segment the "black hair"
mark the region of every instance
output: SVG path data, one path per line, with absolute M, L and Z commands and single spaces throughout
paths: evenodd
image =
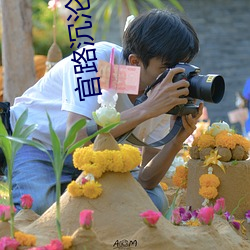
M 149 64 L 149 60 L 155 57 L 162 58 L 162 63 L 168 67 L 172 67 L 181 62 L 190 62 L 199 51 L 199 40 L 195 31 L 191 24 L 186 20 L 180 16 L 167 10 L 162 10 L 152 9 L 150 11 L 140 15 L 133 20 L 128 26 L 123 35 L 123 56 L 127 64 L 128 62 L 128 58 L 130 54 L 136 54 L 142 61 L 145 68 L 147 68 Z

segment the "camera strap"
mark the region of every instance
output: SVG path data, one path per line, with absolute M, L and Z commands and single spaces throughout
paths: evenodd
M 158 141 L 148 144 L 142 141 L 135 136 L 132 132 L 132 130 L 119 137 L 117 140 L 118 143 L 121 143 L 125 141 L 125 140 L 130 143 L 137 146 L 157 147 L 167 144 L 170 141 L 175 137 L 181 128 L 182 126 L 182 122 L 181 117 L 177 117 L 177 118 L 172 129 L 170 131 L 165 137 Z

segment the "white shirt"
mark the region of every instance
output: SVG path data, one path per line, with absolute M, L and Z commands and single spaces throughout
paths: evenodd
M 32 138 L 40 141 L 45 144 L 47 148 L 51 148 L 51 143 L 47 116 L 47 112 L 52 121 L 53 127 L 62 143 L 65 137 L 68 112 L 73 112 L 87 117 L 92 119 L 92 112 L 99 108 L 97 100 L 97 96 L 93 96 L 85 97 L 85 101 L 80 101 L 78 92 L 74 90 L 77 88 L 77 77 L 84 79 L 90 79 L 96 76 L 96 72 L 86 72 L 76 75 L 74 69 L 75 62 L 72 62 L 73 55 L 70 55 L 59 62 L 49 71 L 34 85 L 24 92 L 22 96 L 15 98 L 14 104 L 11 108 L 11 124 L 13 129 L 17 120 L 25 109 L 28 109 L 28 118 L 25 125 L 38 124 L 37 129 L 32 133 Z M 145 142 L 150 143 L 163 138 L 169 131 L 169 115 L 163 115 L 156 118 L 146 121 L 135 129 L 136 136 Z M 122 52 L 122 47 L 108 42 L 95 43 L 94 47 L 89 45 L 76 51 L 81 54 L 84 49 L 97 49 L 95 50 L 97 60 L 94 61 L 98 68 L 98 60 L 109 61 L 112 48 L 115 47 L 115 64 L 124 64 Z M 128 109 L 133 106 L 126 94 L 119 94 L 117 105 L 116 107 L 118 112 Z M 83 56 L 86 58 L 86 51 Z M 82 58 L 81 62 L 85 63 Z

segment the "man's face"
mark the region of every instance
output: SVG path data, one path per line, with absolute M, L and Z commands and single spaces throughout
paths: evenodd
M 146 87 L 147 86 L 154 82 L 158 76 L 166 70 L 166 66 L 163 63 L 161 59 L 157 58 L 152 58 L 149 62 L 149 64 L 147 68 L 145 69 L 142 63 L 140 63 L 141 68 L 140 83 L 140 91 L 144 90 Z

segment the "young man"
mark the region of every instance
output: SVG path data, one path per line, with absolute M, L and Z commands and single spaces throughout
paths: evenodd
M 136 135 L 147 143 L 159 140 L 169 132 L 170 124 L 176 117 L 165 114 L 177 105 L 187 104 L 187 98 L 182 98 L 190 93 L 188 89 L 189 84 L 185 79 L 173 83 L 173 78 L 176 74 L 184 71 L 184 69 L 173 67 L 179 62 L 190 62 L 199 50 L 199 43 L 196 33 L 190 24 L 178 16 L 167 11 L 152 10 L 132 20 L 124 33 L 123 47 L 107 42 L 99 42 L 94 45 L 79 49 L 77 53 L 81 54 L 85 48 L 84 56 L 87 57 L 86 53 L 87 49 L 95 49 L 96 57 L 95 63 L 98 64 L 98 60 L 110 61 L 111 48 L 115 48 L 115 64 L 124 64 L 137 66 L 141 67 L 139 95 L 163 72 L 168 68 L 171 69 L 163 81 L 152 89 L 146 101 L 138 105 L 133 105 L 136 96 L 120 94 L 116 108 L 121 114 L 121 120 L 127 121 L 111 131 L 116 138 L 133 129 Z M 15 121 L 27 107 L 29 112 L 27 125 L 38 123 L 38 128 L 32 135 L 32 139 L 40 141 L 50 149 L 51 144 L 46 111 L 48 112 L 52 120 L 54 128 L 62 141 L 69 128 L 80 118 L 92 119 L 92 112 L 99 108 L 96 96 L 86 97 L 84 101 L 80 101 L 78 94 L 75 90 L 77 86 L 77 79 L 74 70 L 73 56 L 69 56 L 56 64 L 43 78 L 21 96 L 15 99 L 15 103 L 11 109 L 11 123 L 14 128 Z M 20 210 L 20 197 L 24 194 L 29 194 L 34 198 L 33 210 L 40 214 L 44 212 L 55 200 L 55 178 L 52 166 L 47 156 L 36 148 L 25 145 L 18 151 L 15 160 L 13 174 L 13 196 L 16 207 Z M 140 183 L 145 189 L 160 211 L 165 212 L 168 205 L 164 193 L 159 187 L 159 183 L 171 164 L 175 156 L 182 147 L 183 142 L 195 131 L 197 121 L 201 114 L 203 105 L 200 104 L 198 115 L 193 117 L 191 114 L 181 117 L 183 126 L 174 139 L 159 149 L 148 147 L 143 148 L 143 160 L 139 171 L 133 173 Z M 71 155 L 66 160 L 61 179 L 63 191 L 68 183 L 79 175 L 79 171 L 73 167 Z M 84 79 L 90 79 L 96 76 L 96 72 L 85 72 L 80 75 Z M 79 139 L 87 136 L 86 127 L 77 134 Z M 87 59 L 81 59 L 82 64 Z

